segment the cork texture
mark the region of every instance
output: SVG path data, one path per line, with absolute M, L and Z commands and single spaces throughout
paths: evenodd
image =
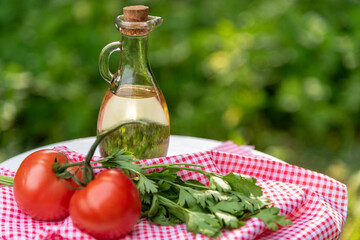
M 142 5 L 134 5 L 136 6 L 132 6 L 124 7 L 123 10 L 124 20 L 128 22 L 143 22 L 147 21 L 148 17 L 149 7 Z

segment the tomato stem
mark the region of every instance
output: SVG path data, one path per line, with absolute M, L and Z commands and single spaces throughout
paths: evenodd
M 71 167 L 76 166 L 80 166 L 84 164 L 84 162 L 76 162 L 72 163 L 66 163 L 62 165 L 56 169 L 56 172 L 62 172 L 68 168 Z
M 84 162 L 83 161 L 79 161 L 81 162 L 68 163 L 61 165 L 57 170 L 57 172 L 61 172 L 65 170 L 70 167 L 79 166 L 84 165 Z M 99 160 L 93 161 L 91 161 L 90 164 L 92 165 L 97 163 L 101 163 L 107 160 L 108 159 L 104 158 Z M 94 168 L 104 168 L 101 166 L 97 167 L 91 167 Z
M 85 160 L 86 162 L 90 162 L 92 158 L 97 147 L 104 138 L 108 135 L 120 128 L 129 124 L 141 124 L 148 125 L 148 123 L 141 121 L 129 121 L 122 123 L 102 133 L 97 135 L 95 141 L 92 145 L 87 155 Z
M 93 169 L 99 167 L 92 167 L 91 164 L 99 163 L 103 163 L 112 158 L 114 156 L 109 156 L 99 160 L 95 161 L 91 161 L 96 149 L 103 139 L 108 135 L 112 133 L 122 127 L 129 124 L 141 124 L 148 125 L 148 123 L 141 121 L 128 121 L 120 124 L 102 133 L 97 135 L 94 142 L 91 146 L 86 156 L 84 161 L 78 162 L 69 163 L 67 162 L 61 165 L 58 162 L 54 163 L 53 168 L 56 173 L 58 177 L 68 176 L 68 173 L 66 173 L 66 169 L 70 167 L 79 166 L 83 166 L 83 172 L 82 176 L 83 180 L 78 179 L 73 173 L 72 177 L 78 184 L 84 187 L 91 181 L 94 179 L 94 173 Z
M 91 164 L 91 160 L 94 154 L 96 149 L 102 140 L 108 135 L 112 133 L 118 129 L 129 124 L 142 124 L 147 125 L 148 123 L 141 121 L 127 121 L 113 127 L 106 131 L 102 133 L 97 135 L 95 141 L 92 145 L 85 159 L 83 175 L 84 180 L 88 183 L 89 182 L 94 178 L 94 173 L 90 164 Z

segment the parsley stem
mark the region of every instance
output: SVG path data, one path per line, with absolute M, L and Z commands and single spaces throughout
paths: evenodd
M 210 189 L 209 188 L 209 187 L 203 185 L 193 184 L 188 182 L 184 182 L 185 185 L 196 189 L 196 188 L 200 188 L 206 190 Z
M 1 187 L 12 186 L 13 184 L 14 178 L 12 177 L 1 175 L 0 176 L 0 185 Z
M 210 173 L 200 169 L 190 168 L 184 167 L 180 167 L 168 166 L 167 168 L 171 169 L 186 170 L 200 173 L 204 175 L 208 178 L 210 178 L 212 174 L 213 173 Z
M 143 166 L 140 168 L 144 169 L 155 168 L 164 167 L 177 166 L 181 165 L 186 166 L 193 166 L 195 167 L 206 168 L 202 165 L 187 163 L 170 163 L 168 164 L 158 164 Z M 188 169 L 190 168 L 186 168 L 184 169 Z
M 92 169 L 101 169 L 106 167 L 100 166 L 94 166 L 96 167 L 92 166 Z
M 186 222 L 186 215 L 188 212 L 188 210 L 187 209 L 182 207 L 174 202 L 161 195 L 158 194 L 157 196 L 160 202 L 165 206 L 166 206 L 168 211 L 169 211 L 178 218 L 184 222 Z

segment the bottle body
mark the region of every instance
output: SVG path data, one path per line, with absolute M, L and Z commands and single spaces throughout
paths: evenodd
M 129 124 L 118 129 L 103 140 L 100 144 L 100 152 L 102 156 L 107 156 L 114 150 L 123 148 L 133 153 L 139 159 L 159 157 L 166 156 L 169 144 L 170 130 L 169 116 L 166 104 L 163 96 L 154 86 L 136 85 L 125 84 L 120 86 L 115 93 L 109 88 L 106 93 L 101 106 L 98 119 L 98 134 L 110 128 L 125 122 L 132 121 L 141 121 L 147 124 L 136 123 Z

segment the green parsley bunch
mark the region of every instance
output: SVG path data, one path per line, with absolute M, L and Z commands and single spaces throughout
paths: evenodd
M 201 165 L 182 163 L 157 164 L 145 166 L 141 166 L 133 156 L 128 152 L 120 150 L 101 160 L 102 166 L 106 168 L 120 168 L 131 177 L 136 184 L 141 196 L 142 204 L 142 216 L 154 223 L 162 225 L 172 225 L 181 223 L 185 223 L 188 231 L 192 232 L 193 234 L 200 233 L 210 237 L 216 237 L 220 235 L 222 229 L 231 229 L 243 226 L 246 220 L 252 217 L 257 217 L 263 221 L 269 229 L 277 230 L 279 225 L 283 226 L 292 224 L 290 220 L 279 214 L 279 209 L 273 206 L 268 198 L 264 197 L 260 186 L 256 185 L 256 178 L 233 173 L 224 176 L 216 173 L 209 172 L 199 169 L 204 167 Z M 200 173 L 207 177 L 209 181 L 208 187 L 195 179 L 184 180 L 176 173 L 181 170 L 194 171 Z M 146 173 L 146 169 L 160 168 L 164 168 L 160 171 L 153 171 L 150 173 Z

